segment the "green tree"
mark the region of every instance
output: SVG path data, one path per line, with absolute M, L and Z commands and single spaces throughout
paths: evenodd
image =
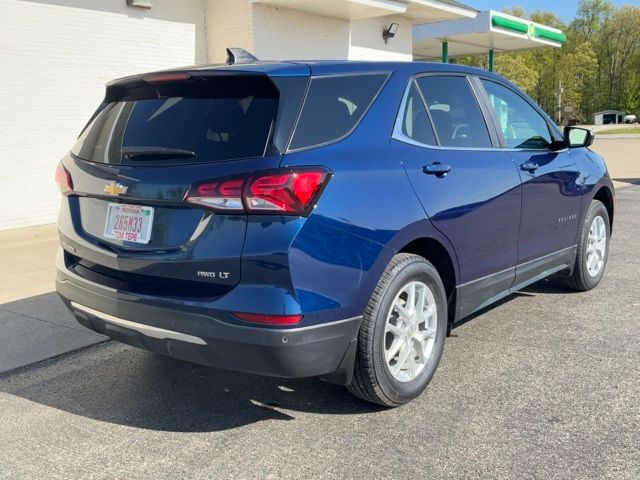
M 576 16 L 571 25 L 572 30 L 581 37 L 579 41 L 593 41 L 594 37 L 599 35 L 602 26 L 608 18 L 613 12 L 614 8 L 610 0 L 579 0 L 577 9 Z
M 498 56 L 495 71 L 499 74 L 509 79 L 520 88 L 529 94 L 534 91 L 539 79 L 540 72 L 530 60 L 525 55 L 503 54 Z
M 640 115 L 640 80 L 637 75 L 631 76 L 627 79 L 623 92 L 623 97 L 622 106 L 625 111 L 631 114 Z

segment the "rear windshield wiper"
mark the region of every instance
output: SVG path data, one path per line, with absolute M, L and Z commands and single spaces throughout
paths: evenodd
M 129 159 L 139 159 L 137 160 L 151 159 L 167 157 L 195 157 L 195 152 L 188 150 L 174 148 L 156 147 L 123 147 L 122 152 L 123 156 Z

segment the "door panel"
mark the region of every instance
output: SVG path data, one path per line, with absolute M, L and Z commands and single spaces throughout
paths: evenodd
M 521 285 L 568 265 L 567 255 L 556 253 L 569 250 L 576 242 L 581 202 L 580 189 L 578 183 L 580 175 L 571 150 L 551 151 L 550 146 L 557 138 L 546 119 L 522 96 L 506 86 L 483 78 L 481 82 L 485 90 L 490 109 L 494 112 L 494 120 L 507 153 L 518 167 L 522 183 L 522 214 L 518 245 L 518 267 L 516 284 Z
M 520 218 L 521 201 L 520 180 L 517 170 L 508 155 L 500 151 L 472 151 L 429 148 L 394 142 L 397 155 L 403 160 L 410 181 L 432 223 L 441 232 L 450 240 L 458 256 L 460 276 L 460 317 L 466 316 L 487 303 L 489 299 L 506 294 L 514 281 L 517 258 L 517 243 Z M 423 166 L 439 162 L 451 166 L 451 171 L 444 177 L 424 174 Z
M 573 157 L 569 151 L 540 153 L 520 151 L 509 152 L 517 166 L 529 161 L 539 166 L 532 173 L 521 169 L 520 174 L 523 186 L 523 197 L 522 220 L 519 238 L 518 263 L 523 263 L 575 245 L 577 233 L 581 203 L 580 189 L 577 183 L 580 175 Z
M 486 147 L 491 144 L 491 138 L 474 95 L 466 78 L 449 76 L 424 76 L 417 80 L 424 101 L 421 105 L 415 99 L 417 89 L 413 86 L 405 93 L 404 105 L 411 104 L 411 114 L 402 110 L 396 125 L 392 147 L 405 166 L 409 179 L 427 214 L 434 226 L 447 237 L 455 248 L 459 263 L 459 319 L 496 299 L 507 294 L 514 280 L 517 257 L 517 244 L 521 206 L 521 183 L 517 169 L 509 155 L 502 151 Z M 414 137 L 433 138 L 424 130 L 423 119 L 435 127 L 437 146 L 425 145 Z

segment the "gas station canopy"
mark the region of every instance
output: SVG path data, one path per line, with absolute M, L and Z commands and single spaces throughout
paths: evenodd
M 554 47 L 561 47 L 566 40 L 565 34 L 558 29 L 500 12 L 490 10 L 478 13 L 476 17 L 421 25 L 413 28 L 413 53 L 415 59 L 432 59 L 441 58 L 445 62 L 449 57 L 488 54 L 492 63 L 494 52 L 503 52 L 533 49 L 547 46 Z

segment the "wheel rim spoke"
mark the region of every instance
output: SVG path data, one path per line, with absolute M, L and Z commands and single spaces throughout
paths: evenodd
M 389 323 L 387 325 L 387 330 L 392 333 L 395 337 L 401 337 L 403 334 L 404 330 L 400 326 Z
M 410 355 L 411 351 L 410 345 L 406 342 L 405 342 L 399 353 L 397 364 L 399 370 L 405 367 L 405 364 Z
M 397 355 L 406 342 L 403 338 L 396 338 L 389 349 L 389 350 L 386 351 L 386 361 L 389 362 Z

